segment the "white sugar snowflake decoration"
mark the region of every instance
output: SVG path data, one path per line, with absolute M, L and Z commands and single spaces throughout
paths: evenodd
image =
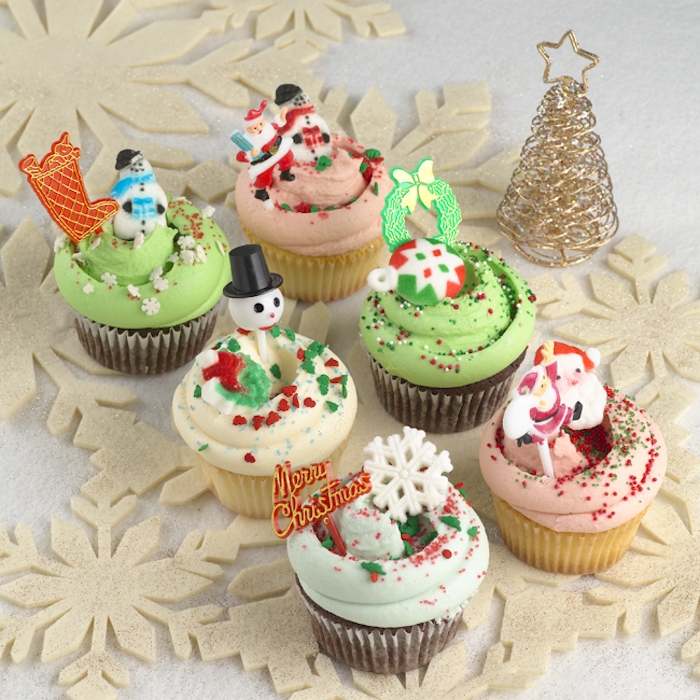
M 111 287 L 117 284 L 117 276 L 111 273 L 106 272 L 102 274 L 101 279 L 105 284 Z
M 182 250 L 187 250 L 195 248 L 195 240 L 193 236 L 181 236 L 177 242 Z
M 53 250 L 54 248 L 54 253 L 58 253 L 66 244 L 66 236 L 60 234 L 55 240 Z
M 154 297 L 144 299 L 141 309 L 145 313 L 150 316 L 158 313 L 160 309 L 160 302 Z
M 195 253 L 196 259 L 200 262 L 205 263 L 207 259 L 207 257 L 206 253 L 204 249 L 201 245 L 197 245 L 196 248 Z
M 195 253 L 191 250 L 184 250 L 179 254 L 183 262 L 188 265 L 194 265 L 195 259 Z
M 140 299 L 141 294 L 140 293 L 139 288 L 134 285 L 128 285 L 127 287 L 127 291 L 130 298 L 135 299 Z
M 75 260 L 79 263 L 81 264 L 85 264 L 85 260 L 82 251 L 78 251 L 80 252 L 75 253 L 70 257 Z
M 167 279 L 160 277 L 153 280 L 153 285 L 155 289 L 159 292 L 163 291 L 168 289 L 169 284 Z
M 92 241 L 90 244 L 90 248 L 93 250 L 97 248 L 101 243 L 102 239 L 100 236 L 96 236 Z
M 174 253 L 168 257 L 167 261 L 174 264 L 180 260 L 179 254 L 178 253 Z
M 94 286 L 90 283 L 88 283 L 83 286 L 82 290 L 85 294 L 89 294 L 94 292 Z
M 154 268 L 149 277 L 150 281 L 154 281 L 162 276 L 163 270 L 162 266 L 158 266 Z
M 385 444 L 381 437 L 376 437 L 363 451 L 369 458 L 364 463 L 364 470 L 370 474 L 372 481 L 372 494 L 375 506 L 382 508 L 395 520 L 405 522 L 408 515 L 418 515 L 424 508 L 431 509 L 443 501 L 449 485 L 448 479 L 445 475 L 453 470 L 447 450 L 436 454 L 436 446 L 430 442 L 424 442 L 425 431 L 404 427 L 404 436 L 395 435 L 389 436 Z
M 216 210 L 213 206 L 207 205 L 201 211 L 203 217 L 207 218 L 211 218 L 214 214 Z

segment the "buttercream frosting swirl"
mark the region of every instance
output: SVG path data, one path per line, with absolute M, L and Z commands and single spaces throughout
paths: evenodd
M 520 275 L 502 259 L 485 249 L 461 241 L 452 246 L 465 263 L 467 277 L 461 292 L 453 299 L 446 299 L 434 306 L 414 305 L 392 291 L 370 293 L 364 302 L 361 313 L 360 330 L 367 349 L 386 371 L 420 386 L 443 388 L 464 386 L 495 375 L 516 360 L 527 346 L 533 331 L 535 318 L 534 295 Z

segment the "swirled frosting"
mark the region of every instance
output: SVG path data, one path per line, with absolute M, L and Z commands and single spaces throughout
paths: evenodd
M 254 334 L 248 335 L 242 331 L 223 338 L 199 355 L 174 394 L 172 410 L 175 427 L 188 445 L 210 463 L 225 470 L 247 475 L 266 476 L 273 474 L 276 465 L 288 460 L 294 465 L 306 465 L 324 460 L 348 437 L 357 409 L 356 390 L 346 368 L 331 351 L 317 342 L 275 326 L 267 335 L 267 362 L 262 362 Z M 233 413 L 222 413 L 213 405 L 206 402 L 201 390 L 204 384 L 203 367 L 208 365 L 212 350 L 228 352 L 231 348 L 248 362 L 252 361 L 261 367 L 267 377 L 268 399 L 258 406 L 242 401 Z
M 221 297 L 223 288 L 230 278 L 227 241 L 221 229 L 185 199 L 172 199 L 166 213 L 167 227 L 157 226 L 137 249 L 133 242 L 115 237 L 111 221 L 106 223 L 100 233 L 92 235 L 76 244 L 65 237 L 55 256 L 54 271 L 59 290 L 73 308 L 88 319 L 117 328 L 133 329 L 170 327 L 193 319 L 210 310 Z
M 326 610 L 352 622 L 377 627 L 402 627 L 437 619 L 449 618 L 459 614 L 480 584 L 486 572 L 489 554 L 488 543 L 481 521 L 460 493 L 450 485 L 445 500 L 439 506 L 418 516 L 421 527 L 415 538 L 430 540 L 407 557 L 396 544 L 401 540 L 397 524 L 387 517 L 380 516 L 368 497 L 343 507 L 336 516 L 336 523 L 348 546 L 348 553 L 343 557 L 322 545 L 323 534 L 312 526 L 293 532 L 288 541 L 288 556 L 303 589 L 310 599 Z M 383 573 L 373 576 L 363 563 L 379 567 Z M 367 527 L 357 524 L 365 519 Z
M 280 180 L 277 171 L 273 176 L 273 185 L 267 190 L 274 207 L 268 210 L 255 197 L 247 166 L 238 177 L 236 189 L 236 205 L 242 225 L 264 241 L 296 254 L 314 256 L 326 256 L 339 254 L 358 249 L 381 236 L 381 210 L 391 185 L 388 175 L 379 158 L 370 158 L 365 148 L 346 136 L 333 135 L 331 141 L 333 152 L 330 165 L 320 168 L 312 163 L 295 163 L 291 169 L 296 179 L 292 182 Z
M 533 333 L 535 317 L 534 296 L 523 279 L 502 259 L 487 250 L 459 241 L 452 246 L 465 263 L 467 275 L 463 290 L 453 299 L 447 299 L 433 307 L 412 304 L 394 292 L 371 292 L 366 299 L 361 310 L 360 330 L 368 351 L 388 372 L 420 386 L 439 388 L 457 387 L 477 382 L 496 374 L 516 360 L 526 347 Z
M 606 386 L 608 396 L 602 425 L 590 429 L 560 433 L 550 449 L 555 478 L 543 476 L 534 444 L 520 447 L 505 437 L 502 429 L 503 409 L 499 410 L 484 430 L 480 448 L 480 463 L 483 476 L 492 491 L 528 518 L 557 532 L 579 532 L 590 533 L 612 529 L 630 520 L 647 506 L 659 490 L 666 470 L 667 456 L 665 445 L 657 425 L 644 411 L 627 398 Z

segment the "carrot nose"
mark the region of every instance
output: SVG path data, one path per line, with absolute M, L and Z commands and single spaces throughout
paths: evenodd
M 574 386 L 578 384 L 579 383 L 578 380 L 575 379 L 571 381 L 571 384 Z

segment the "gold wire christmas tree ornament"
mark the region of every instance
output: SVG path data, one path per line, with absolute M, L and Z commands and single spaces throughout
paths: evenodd
M 618 228 L 617 210 L 612 195 L 612 185 L 599 136 L 592 131 L 597 121 L 591 111 L 591 103 L 585 95 L 588 88 L 587 72 L 598 63 L 599 57 L 580 48 L 573 31 L 569 30 L 557 44 L 545 42 L 538 44 L 538 50 L 547 62 L 543 77 L 544 83 L 555 83 L 545 95 L 532 122 L 532 135 L 527 140 L 521 153 L 521 159 L 497 213 L 500 230 L 526 258 L 539 264 L 550 266 L 566 266 L 585 261 L 602 245 L 614 236 Z M 568 37 L 574 53 L 591 61 L 583 70 L 580 82 L 569 75 L 549 78 L 552 61 L 546 49 L 559 49 Z

